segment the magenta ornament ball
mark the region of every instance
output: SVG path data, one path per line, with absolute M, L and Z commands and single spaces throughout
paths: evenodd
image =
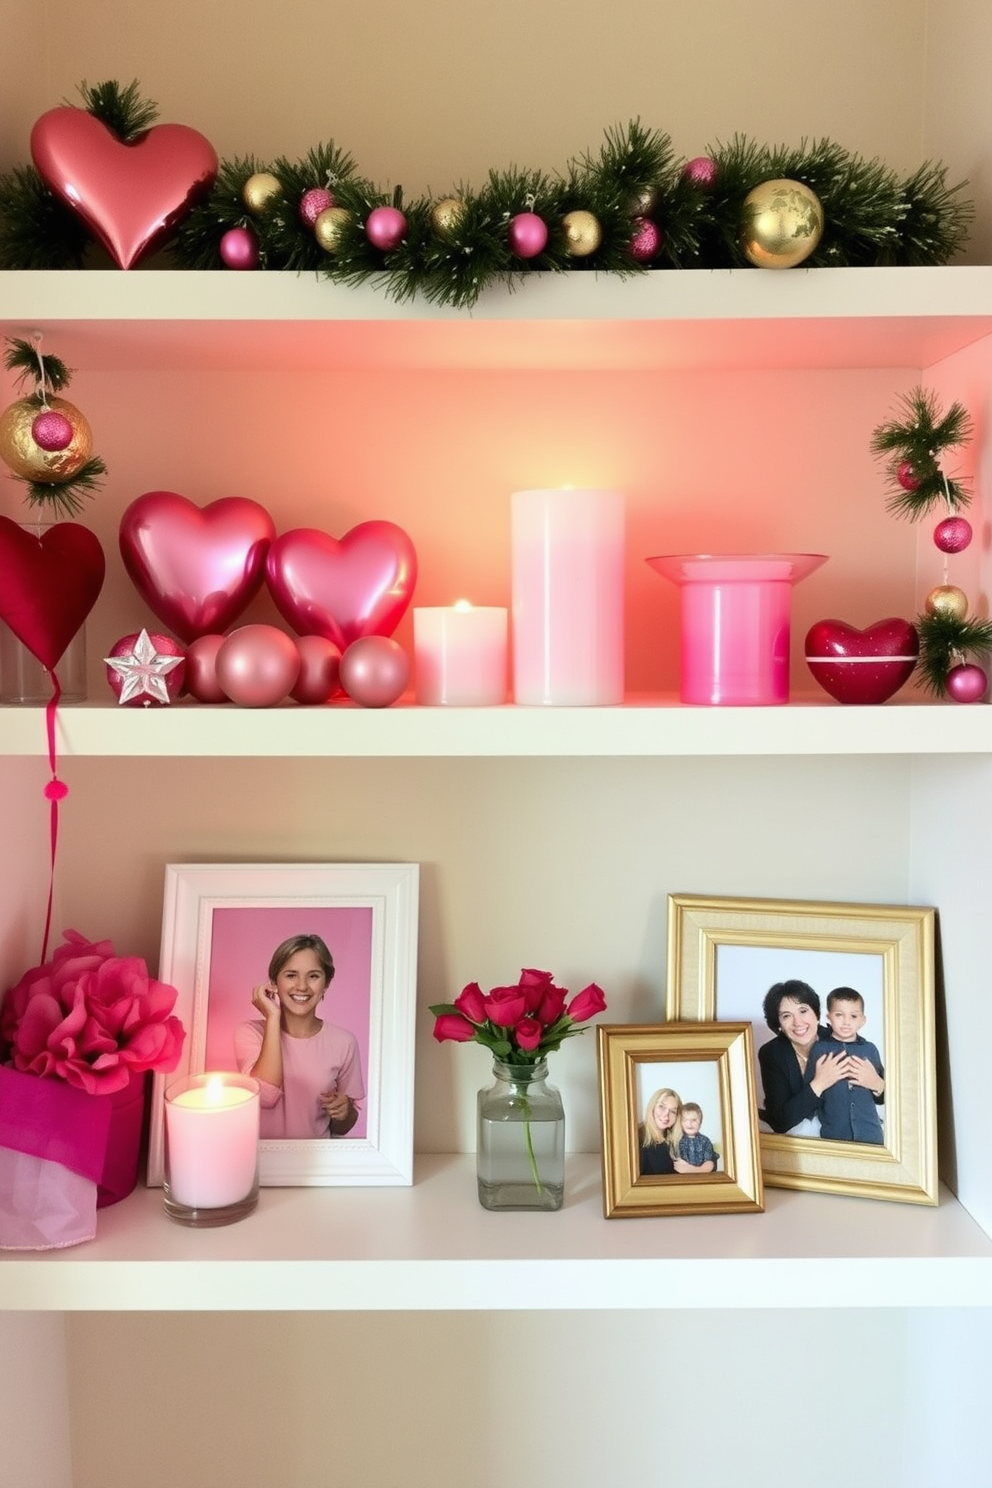
M 951 516 L 940 521 L 934 531 L 933 540 L 939 550 L 947 554 L 956 554 L 967 548 L 972 540 L 973 533 L 971 525 L 963 516 Z
M 352 642 L 341 657 L 340 668 L 340 683 L 351 700 L 365 707 L 386 707 L 397 701 L 407 687 L 410 674 L 410 664 L 406 653 L 398 643 L 387 637 L 370 635 Z
M 373 246 L 384 252 L 391 252 L 400 245 L 407 231 L 407 219 L 399 209 L 389 206 L 378 206 L 371 211 L 365 223 L 366 235 Z
M 629 245 L 630 254 L 635 261 L 642 263 L 648 263 L 658 254 L 663 241 L 663 234 L 657 225 L 649 218 L 639 217 L 634 219 L 633 230 Z
M 340 688 L 339 678 L 341 655 L 339 648 L 322 635 L 308 635 L 297 638 L 296 642 L 300 663 L 299 674 L 291 693 L 294 700 L 304 705 L 320 705 L 329 701 Z
M 185 691 L 199 702 L 208 703 L 224 703 L 228 701 L 227 695 L 217 679 L 216 662 L 218 652 L 225 639 L 224 634 L 207 634 L 192 641 L 186 649 L 186 663 Z
M 226 268 L 241 271 L 257 270 L 260 261 L 259 244 L 254 234 L 248 227 L 235 227 L 225 232 L 220 239 L 219 249 L 220 257 Z
M 547 245 L 549 234 L 547 224 L 536 214 L 530 211 L 516 214 L 510 221 L 508 228 L 508 244 L 513 255 L 524 260 L 536 257 L 542 253 Z
M 946 683 L 947 694 L 956 702 L 965 704 L 979 702 L 987 691 L 988 679 L 984 670 L 975 664 L 967 663 L 952 668 L 947 674 Z
M 683 173 L 686 180 L 695 187 L 706 190 L 711 188 L 715 183 L 718 172 L 717 162 L 710 156 L 699 156 L 687 161 Z
M 227 698 L 242 707 L 268 707 L 276 705 L 288 697 L 297 680 L 300 668 L 300 658 L 295 642 L 289 635 L 275 627 L 263 624 L 250 624 L 231 631 L 217 651 L 215 666 L 217 679 Z
M 303 192 L 298 205 L 298 215 L 300 219 L 306 226 L 313 228 L 318 216 L 324 211 L 336 205 L 333 193 L 325 187 L 312 187 Z
M 46 408 L 36 416 L 32 422 L 31 429 L 32 438 L 39 447 L 47 452 L 60 452 L 68 448 L 72 441 L 75 433 L 74 426 L 66 416 L 56 410 Z
M 920 487 L 920 481 L 910 461 L 901 461 L 897 468 L 896 475 L 898 484 L 909 493 L 915 492 Z

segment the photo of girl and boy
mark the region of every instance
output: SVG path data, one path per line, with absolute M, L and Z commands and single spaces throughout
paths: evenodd
M 639 1172 L 642 1177 L 669 1177 L 677 1175 L 711 1174 L 719 1170 L 721 1153 L 724 1149 L 716 1062 L 665 1062 L 638 1066 L 638 1108 L 641 1114 L 638 1130 Z M 685 1099 L 678 1093 L 680 1089 L 691 1093 L 691 1098 Z

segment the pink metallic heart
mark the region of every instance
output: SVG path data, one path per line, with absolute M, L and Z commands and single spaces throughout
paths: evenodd
M 296 529 L 279 536 L 270 549 L 266 566 L 266 579 L 274 601 L 281 614 L 299 635 L 322 635 L 343 651 L 355 640 L 368 635 L 391 636 L 411 601 L 417 574 L 417 558 L 412 542 L 403 530 L 389 521 L 373 520 L 355 526 L 339 540 L 315 529 Z
M 893 695 L 911 677 L 919 652 L 919 639 L 914 626 L 903 618 L 889 617 L 861 630 L 841 621 L 826 618 L 813 625 L 806 636 L 805 655 L 812 674 L 825 691 L 843 704 L 881 704 Z
M 271 517 L 262 506 L 246 498 L 226 497 L 201 508 L 179 494 L 157 490 L 138 497 L 122 514 L 119 535 L 120 551 L 129 576 L 156 616 L 187 644 L 200 636 L 222 632 L 235 620 L 263 583 L 265 559 L 276 533 Z
M 92 532 L 74 523 L 58 523 L 38 535 L 6 517 L 0 517 L 0 618 L 48 671 L 54 669 L 73 637 L 79 631 L 101 591 L 105 573 L 105 559 L 99 540 Z
M 170 235 L 194 203 L 209 191 L 217 176 L 218 155 L 203 135 L 182 124 L 157 125 L 129 143 L 122 142 L 100 121 L 83 109 L 63 106 L 41 115 L 31 133 L 30 147 L 34 164 L 45 184 L 77 214 L 122 270 L 133 266 Z

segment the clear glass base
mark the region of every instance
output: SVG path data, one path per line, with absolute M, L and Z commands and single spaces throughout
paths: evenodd
M 519 1210 L 554 1211 L 563 1207 L 565 1129 L 564 1114 L 559 1091 L 546 1083 L 547 1066 L 543 1063 L 527 1068 L 506 1066 L 494 1061 L 494 1084 L 478 1093 L 477 1159 L 478 1199 L 483 1208 L 496 1211 Z
M 163 1186 L 163 1199 L 165 1211 L 168 1217 L 177 1223 L 188 1227 L 201 1228 L 218 1227 L 233 1223 L 246 1217 L 254 1211 L 257 1206 L 259 1194 L 259 1186 L 257 1175 L 252 1190 L 241 1200 L 214 1208 L 189 1206 L 178 1201 L 172 1196 L 167 1178 Z

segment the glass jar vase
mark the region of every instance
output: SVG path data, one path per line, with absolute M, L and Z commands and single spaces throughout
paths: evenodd
M 547 1083 L 547 1065 L 544 1060 L 525 1066 L 493 1061 L 493 1083 L 478 1092 L 477 1170 L 479 1203 L 488 1210 L 558 1210 L 563 1206 L 565 1121 L 560 1092 Z

